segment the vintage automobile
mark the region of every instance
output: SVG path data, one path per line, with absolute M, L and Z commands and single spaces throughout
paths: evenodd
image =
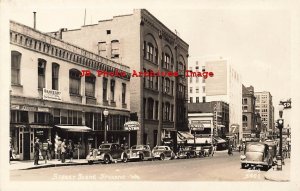
M 99 146 L 99 149 L 91 149 L 89 154 L 87 155 L 86 160 L 87 160 L 89 164 L 91 164 L 96 161 L 99 161 L 105 163 L 103 164 L 108 164 L 108 163 L 120 161 L 127 162 L 128 158 L 127 153 L 121 148 L 119 144 L 113 143 L 106 143 Z
M 197 154 L 195 149 L 191 146 L 184 146 L 186 147 L 181 147 L 178 152 L 176 156 L 178 158 L 176 159 L 181 159 L 186 158 L 184 159 L 193 158 L 197 157 Z
M 175 154 L 171 149 L 169 146 L 157 146 L 153 148 L 152 153 L 154 158 L 162 160 L 169 159 L 173 159 L 175 158 Z
M 154 159 L 153 155 L 152 154 L 151 149 L 149 145 L 135 145 L 126 151 L 129 160 L 149 160 Z
M 258 167 L 262 167 L 267 170 L 268 169 L 272 166 L 273 160 L 272 162 L 272 157 L 269 151 L 269 147 L 267 144 L 260 142 L 247 142 L 246 145 L 246 147 L 243 155 L 240 156 L 241 162 L 241 168 L 244 168 L 252 166 Z

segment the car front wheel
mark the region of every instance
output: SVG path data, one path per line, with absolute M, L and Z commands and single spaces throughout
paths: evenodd
M 103 160 L 104 164 L 109 164 L 110 163 L 110 159 L 108 155 L 104 156 L 104 159 Z
M 127 155 L 124 155 L 122 160 L 125 164 L 128 160 L 128 159 Z
M 165 155 L 163 154 L 160 155 L 160 160 L 164 160 L 165 159 Z
M 144 160 L 144 155 L 142 154 L 140 154 L 140 159 L 141 161 Z

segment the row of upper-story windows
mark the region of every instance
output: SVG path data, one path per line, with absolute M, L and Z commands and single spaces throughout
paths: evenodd
M 16 51 L 11 51 L 11 81 L 12 85 L 21 85 L 20 78 L 20 74 L 21 74 L 20 70 L 22 54 Z M 81 79 L 82 81 L 81 72 L 78 70 L 73 68 L 69 70 L 69 91 L 70 95 L 81 95 Z M 38 88 L 41 89 L 46 87 L 46 68 L 47 62 L 45 59 L 39 58 L 37 59 L 38 81 Z M 95 75 L 91 74 L 90 76 L 85 76 L 85 95 L 88 97 L 95 97 L 95 87 L 96 79 Z M 52 68 L 51 66 L 52 72 L 51 71 L 52 79 L 52 86 L 51 86 L 53 90 L 59 90 L 59 74 L 60 64 L 52 62 Z M 107 98 L 108 90 L 108 79 L 103 77 L 103 82 L 102 86 L 103 90 L 103 101 L 108 101 L 108 96 Z M 110 83 L 110 101 L 115 103 L 115 80 L 111 78 Z M 126 100 L 126 84 L 122 82 L 122 103 L 125 104 Z
M 35 39 L 33 39 L 24 35 L 19 34 L 14 32 L 10 32 L 10 38 L 11 42 L 17 43 L 23 46 L 34 49 L 34 50 L 38 51 L 55 56 L 61 59 L 67 60 L 78 64 L 83 65 L 86 67 L 91 68 L 98 70 L 110 71 L 114 71 L 115 69 L 114 67 L 110 66 L 89 58 L 85 57 L 89 55 L 93 57 L 93 54 L 81 49 L 81 53 L 85 55 L 85 56 L 80 55 L 66 50 Z M 114 54 L 114 57 L 118 57 L 119 53 L 119 41 L 115 40 L 113 41 L 112 42 L 112 57 Z M 95 59 L 99 59 L 101 60 L 105 58 L 95 56 L 94 55 Z M 129 72 L 126 77 L 124 78 L 129 79 L 130 75 Z M 113 64 L 117 64 L 115 62 L 111 61 Z M 121 71 L 123 70 L 119 69 L 117 70 Z M 103 60 L 106 61 L 108 60 Z
M 197 87 L 199 86 L 195 87 L 195 93 L 199 93 L 199 87 Z M 206 88 L 204 87 L 206 86 L 202 86 L 202 93 L 205 93 Z M 189 93 L 193 93 L 193 87 L 190 87 L 190 89 Z
M 143 58 L 155 64 L 158 64 L 159 60 L 159 55 L 158 48 L 150 42 L 144 41 L 143 46 Z M 162 52 L 162 57 L 161 64 L 162 68 L 164 68 L 168 70 L 174 70 L 174 56 L 173 58 L 172 53 L 170 50 L 166 50 L 166 52 Z M 179 73 L 180 71 L 184 72 L 186 68 L 185 64 L 181 61 L 179 61 L 178 64 L 178 69 Z
M 149 99 L 144 98 L 144 108 L 143 112 L 144 116 L 145 119 L 158 120 L 159 118 L 159 101 L 156 101 L 152 98 L 147 98 Z M 163 120 L 166 121 L 174 121 L 174 105 L 169 103 L 170 102 L 164 102 L 166 103 L 162 103 L 162 108 Z
M 198 97 L 196 97 L 195 103 L 200 103 L 200 98 Z M 206 102 L 206 98 L 204 95 L 202 98 L 202 102 L 205 103 Z M 190 97 L 189 103 L 194 103 L 193 97 Z
M 117 58 L 121 57 L 120 56 L 120 44 L 118 40 L 112 40 L 109 45 L 108 43 L 104 41 L 100 42 L 98 42 L 98 54 L 101 56 L 106 57 L 108 55 L 108 51 L 110 51 L 110 56 L 112 59 Z M 109 50 L 109 46 L 110 44 L 110 48 Z

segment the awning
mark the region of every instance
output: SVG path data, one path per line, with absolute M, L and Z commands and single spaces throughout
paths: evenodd
M 218 143 L 226 143 L 226 140 L 223 139 L 219 137 L 214 137 L 214 140 Z
M 209 137 L 196 137 L 195 142 L 197 144 L 211 144 L 211 138 Z M 194 142 L 194 140 L 188 140 L 187 143 L 193 144 Z
M 31 128 L 38 129 L 51 129 L 52 127 L 51 126 L 39 125 L 30 125 Z
M 180 139 L 194 139 L 194 137 L 190 132 L 178 131 L 178 133 L 177 134 Z
M 60 126 L 56 125 L 56 127 L 57 127 L 70 132 L 87 132 L 92 131 L 92 129 L 86 126 Z

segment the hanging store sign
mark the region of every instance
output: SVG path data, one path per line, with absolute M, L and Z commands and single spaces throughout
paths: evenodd
M 52 90 L 43 88 L 43 99 L 45 100 L 58 101 L 62 101 L 62 96 L 61 91 L 56 90 Z
M 136 121 L 129 121 L 125 123 L 124 126 L 124 130 L 129 130 L 127 131 L 135 130 L 139 130 L 140 128 L 140 123 Z
M 284 109 L 290 109 L 291 107 L 291 100 L 286 100 L 288 101 L 280 101 L 280 102 L 284 107 Z

